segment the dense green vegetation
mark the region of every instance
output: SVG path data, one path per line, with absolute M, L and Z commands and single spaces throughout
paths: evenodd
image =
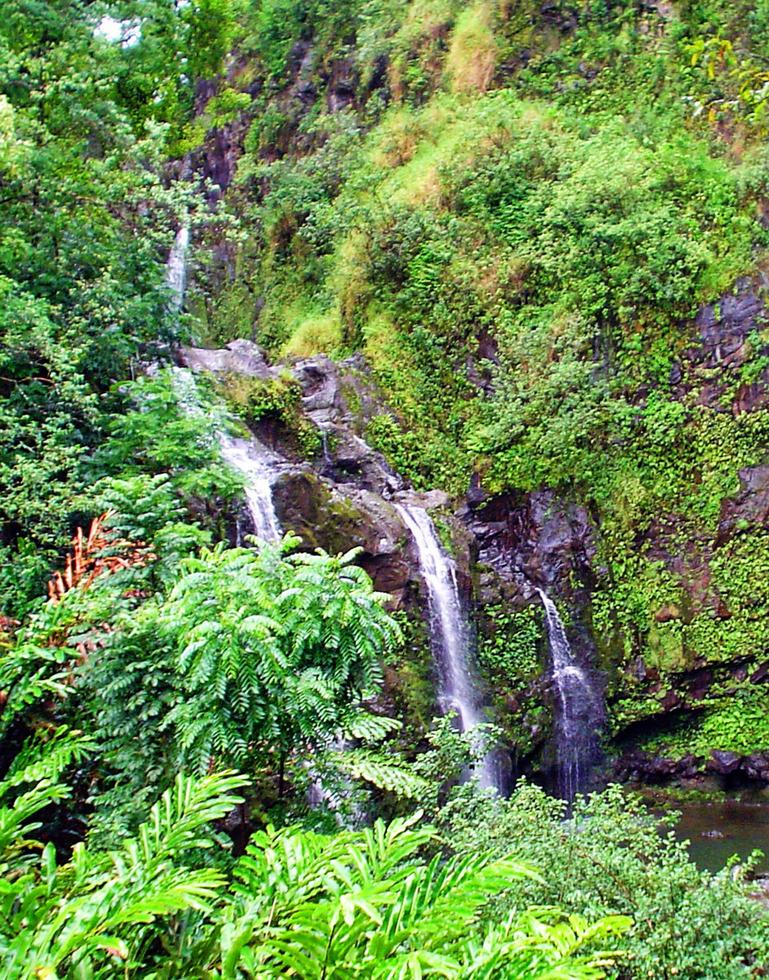
M 744 978 L 763 975 L 769 958 L 769 920 L 751 893 L 751 863 L 703 874 L 641 804 L 613 785 L 570 810 L 524 780 L 505 801 L 460 778 L 486 744 L 432 718 L 433 700 L 418 617 L 392 612 L 352 552 L 307 552 L 299 539 L 234 541 L 242 479 L 224 465 L 216 433 L 274 422 L 292 458 L 318 459 L 322 434 L 302 413 L 299 384 L 289 370 L 269 380 L 229 376 L 197 384 L 193 411 L 170 364 L 179 343 L 256 339 L 274 361 L 363 353 L 387 410 L 366 418 L 364 435 L 417 490 L 440 488 L 458 500 L 472 481 L 513 508 L 543 489 L 589 516 L 596 550 L 584 580 L 566 569 L 608 680 L 608 741 L 705 763 L 713 748 L 746 755 L 769 748 L 764 664 L 769 633 L 769 539 L 761 506 L 739 508 L 747 473 L 767 464 L 769 348 L 763 311 L 767 246 L 769 6 L 765 3 L 457 0 L 113 0 L 6 0 L 0 25 L 0 537 L 0 963 L 7 978 L 538 978 Z M 504 735 L 520 759 L 535 758 L 553 721 L 542 686 L 542 611 L 498 592 L 479 612 L 478 660 Z M 163 266 L 178 227 L 186 223 L 196 241 L 186 307 L 176 310 Z M 723 312 L 734 295 L 756 306 L 743 334 Z
M 767 418 L 760 392 L 766 368 L 766 337 L 760 312 L 735 355 L 705 348 L 693 322 L 699 304 L 718 301 L 749 282 L 760 299 L 766 243 L 765 215 L 765 12 L 761 4 L 547 4 L 445 3 L 353 7 L 345 34 L 326 18 L 321 31 L 308 22 L 295 37 L 313 38 L 313 66 L 298 75 L 321 87 L 340 63 L 358 87 L 342 112 L 305 107 L 274 79 L 250 130 L 231 194 L 259 231 L 243 250 L 239 273 L 221 294 L 225 315 L 202 318 L 199 329 L 216 340 L 246 333 L 251 325 L 232 317 L 227 299 L 249 290 L 266 300 L 258 321 L 259 338 L 275 354 L 364 351 L 394 413 L 372 421 L 366 434 L 416 486 L 463 493 L 472 474 L 490 491 L 520 493 L 548 487 L 588 508 L 600 530 L 590 609 L 602 661 L 612 676 L 614 729 L 656 714 L 681 674 L 708 663 L 761 664 L 766 643 L 765 534 L 748 519 L 726 541 L 718 529 L 724 500 L 740 492 L 738 471 L 765 461 Z M 628 665 L 640 655 L 657 680 L 640 684 Z M 702 750 L 727 746 L 729 735 L 712 727 Z M 768 743 L 759 732 L 741 745 L 763 750 Z M 387 82 L 370 88 L 383 63 Z M 520 686 L 515 670 L 501 683 Z M 698 587 L 704 565 L 710 580 Z

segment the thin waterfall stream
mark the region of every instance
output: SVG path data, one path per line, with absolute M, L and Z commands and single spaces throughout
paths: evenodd
M 245 498 L 256 536 L 265 541 L 277 541 L 280 537 L 280 527 L 273 503 L 271 485 L 277 470 L 277 459 L 254 437 L 242 438 L 229 435 L 214 421 L 218 441 L 223 460 L 243 477 Z M 171 294 L 171 308 L 178 313 L 182 311 L 187 281 L 187 265 L 190 240 L 189 225 L 185 222 L 179 227 L 166 264 L 166 282 Z M 177 367 L 174 371 L 174 385 L 180 406 L 188 414 L 201 414 L 202 410 L 196 382 L 193 374 L 189 369 Z
M 438 700 L 442 713 L 457 711 L 462 731 L 467 731 L 486 721 L 474 677 L 469 628 L 464 614 L 457 584 L 456 569 L 454 562 L 441 546 L 432 520 L 425 508 L 404 504 L 396 504 L 396 508 L 413 538 L 417 549 L 420 567 L 428 592 L 430 636 L 438 671 Z M 481 786 L 503 791 L 502 779 L 492 750 L 477 767 Z
M 280 538 L 280 525 L 275 511 L 272 494 L 272 481 L 276 474 L 276 462 L 267 449 L 253 437 L 247 439 L 234 437 L 218 432 L 218 438 L 223 459 L 243 476 L 245 497 L 256 535 L 260 539 L 273 542 Z
M 279 460 L 253 436 L 245 438 L 230 435 L 212 418 L 216 438 L 223 460 L 243 477 L 245 499 L 256 537 L 271 542 L 277 541 L 281 535 L 280 525 L 275 510 L 272 495 L 272 483 L 278 472 Z M 174 386 L 179 406 L 188 414 L 201 414 L 202 410 L 196 382 L 193 374 L 189 369 L 176 367 L 174 371 Z
M 189 224 L 185 222 L 178 229 L 166 263 L 166 283 L 171 293 L 170 309 L 178 313 L 182 310 L 186 288 L 187 272 L 187 263 L 190 240 Z
M 486 720 L 474 674 L 469 628 L 460 598 L 454 562 L 441 546 L 433 523 L 425 508 L 397 503 L 397 509 L 414 540 L 428 593 L 430 636 L 438 671 L 438 702 L 443 713 L 457 712 L 462 731 L 469 731 Z M 214 424 L 223 460 L 243 476 L 245 496 L 256 534 L 261 540 L 274 541 L 280 538 L 280 528 L 273 504 L 271 485 L 276 475 L 278 460 L 254 438 L 241 438 L 227 434 L 223 425 Z M 178 231 L 167 261 L 166 281 L 172 295 L 172 308 L 180 313 L 184 302 L 189 244 L 189 227 L 184 223 Z M 174 383 L 180 407 L 191 415 L 203 412 L 194 375 L 189 369 L 175 368 Z M 491 750 L 476 767 L 481 786 L 503 792 L 504 781 L 497 753 Z M 329 464 L 328 434 L 325 428 L 322 433 L 325 463 Z M 315 796 L 324 793 L 319 781 L 314 791 Z
M 600 691 L 589 671 L 577 662 L 568 639 L 565 628 L 554 603 L 544 591 L 537 588 L 545 613 L 545 622 L 551 661 L 550 670 L 556 693 L 555 719 L 556 789 L 559 796 L 569 802 L 588 788 L 591 769 L 598 753 L 598 731 L 603 720 L 603 704 Z

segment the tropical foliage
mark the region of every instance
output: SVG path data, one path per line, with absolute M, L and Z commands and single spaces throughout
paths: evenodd
M 33 835 L 40 825 L 29 820 L 67 791 L 57 780 L 65 766 L 86 753 L 88 742 L 60 730 L 44 750 L 25 749 L 0 787 L 0 848 L 4 880 L 0 957 L 7 978 L 134 976 L 241 977 L 423 976 L 598 977 L 607 953 L 583 953 L 585 947 L 614 937 L 628 925 L 620 916 L 590 926 L 576 916 L 563 923 L 554 911 L 544 909 L 493 928 L 481 928 L 478 917 L 491 896 L 504 891 L 516 877 L 534 872 L 509 859 L 494 859 L 482 854 L 445 861 L 439 853 L 429 863 L 417 855 L 435 839 L 434 829 L 418 823 L 420 816 L 329 837 L 294 827 L 278 832 L 270 827 L 254 836 L 245 855 L 235 862 L 210 853 L 223 839 L 213 828 L 243 798 L 237 795 L 248 781 L 227 771 L 197 778 L 180 775 L 151 810 L 135 836 L 114 851 L 98 851 L 78 843 L 67 862 L 60 862 L 53 844 L 40 845 Z
M 358 550 L 331 555 L 290 535 L 272 545 L 248 537 L 242 518 L 243 478 L 223 462 L 222 439 L 259 432 L 313 479 L 336 436 L 315 423 L 327 392 L 307 394 L 289 366 L 307 355 L 345 356 L 350 374 L 336 395 L 358 451 L 364 438 L 415 488 L 499 502 L 507 514 L 535 506 L 590 527 L 590 541 L 563 582 L 580 600 L 608 681 L 608 753 L 630 742 L 705 766 L 714 748 L 742 757 L 766 749 L 769 538 L 766 527 L 769 354 L 765 304 L 769 203 L 767 2 L 423 0 L 4 0 L 0 30 L 0 973 L 14 980 L 351 978 L 738 979 L 763 975 L 769 962 L 769 919 L 753 895 L 751 861 L 704 874 L 642 803 L 616 786 L 567 808 L 523 780 L 508 801 L 479 789 L 471 770 L 502 739 L 525 769 L 543 771 L 553 708 L 541 673 L 546 645 L 539 607 L 483 566 L 470 569 L 477 590 L 478 662 L 498 724 L 462 733 L 451 714 L 434 722 L 434 680 L 415 588 L 398 589 L 398 611 L 362 569 Z M 214 346 L 254 339 L 281 371 L 197 379 L 177 366 L 182 342 Z M 170 249 L 188 233 L 192 241 L 183 303 L 166 268 Z M 342 449 L 338 470 L 370 494 L 366 471 Z M 348 502 L 327 507 L 344 552 Z

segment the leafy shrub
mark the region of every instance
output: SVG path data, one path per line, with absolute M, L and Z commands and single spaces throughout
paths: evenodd
M 522 611 L 509 612 L 503 607 L 486 607 L 483 612 L 490 620 L 485 634 L 479 642 L 478 657 L 480 665 L 489 676 L 499 679 L 507 688 L 514 688 L 523 681 L 542 672 L 539 651 L 542 635 L 539 610 L 532 606 L 526 606 Z
M 248 782 L 233 773 L 214 773 L 197 779 L 181 775 L 152 808 L 136 836 L 109 853 L 78 843 L 70 860 L 60 864 L 52 843 L 41 847 L 30 818 L 67 794 L 67 786 L 57 781 L 70 760 L 82 758 L 88 744 L 59 732 L 41 752 L 23 751 L 0 786 L 1 848 L 4 880 L 0 954 L 8 980 L 83 974 L 103 979 L 127 968 L 146 974 L 161 971 L 200 977 L 215 972 L 224 977 L 279 977 L 293 971 L 308 979 L 355 973 L 384 978 L 438 970 L 459 978 L 500 975 L 531 980 L 557 976 L 579 980 L 599 980 L 613 955 L 595 948 L 625 930 L 629 922 L 614 916 L 592 924 L 577 915 L 566 918 L 556 909 L 539 909 L 482 928 L 478 920 L 489 899 L 532 870 L 508 858 L 493 858 L 486 854 L 425 860 L 419 852 L 434 841 L 434 830 L 415 817 L 377 824 L 361 833 L 318 834 L 296 827 L 258 832 L 234 868 L 226 859 L 214 863 L 209 852 L 225 842 L 211 827 L 244 799 L 238 793 Z
M 282 428 L 281 436 L 288 446 L 298 450 L 304 457 L 311 457 L 320 450 L 322 439 L 316 426 L 303 415 L 301 403 L 301 387 L 292 373 L 286 371 L 276 378 L 263 379 L 246 377 L 242 375 L 227 375 L 220 386 L 223 394 L 235 411 L 251 426 L 270 419 L 279 422 Z
M 243 549 L 227 550 L 220 546 L 182 564 L 180 577 L 159 614 L 159 625 L 176 650 L 176 669 L 185 694 L 173 712 L 183 758 L 203 772 L 214 757 L 241 762 L 275 751 L 282 758 L 302 740 L 321 741 L 339 728 L 343 718 L 379 676 L 378 656 L 395 634 L 396 627 L 382 608 L 385 597 L 374 592 L 364 571 L 351 563 L 354 553 L 340 558 L 299 554 L 282 560 L 274 549 L 264 547 L 259 553 Z
M 521 784 L 509 801 L 491 801 L 462 792 L 446 806 L 437 824 L 458 854 L 471 854 L 481 849 L 503 854 L 513 853 L 522 861 L 548 868 L 544 883 L 533 879 L 521 880 L 496 907 L 495 916 L 533 904 L 556 902 L 579 907 L 587 917 L 620 914 L 632 916 L 633 926 L 620 943 L 626 954 L 618 962 L 615 976 L 626 978 L 674 976 L 697 980 L 713 977 L 735 980 L 753 975 L 769 956 L 769 929 L 765 912 L 748 894 L 747 869 L 728 868 L 716 875 L 698 871 L 688 857 L 685 844 L 677 842 L 671 832 L 660 832 L 659 823 L 640 800 L 627 796 L 618 786 L 576 803 L 570 819 L 564 820 L 564 804 L 545 795 L 539 788 Z

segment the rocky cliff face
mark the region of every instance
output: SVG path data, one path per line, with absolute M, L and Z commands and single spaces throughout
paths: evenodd
M 717 777 L 724 786 L 742 780 L 769 783 L 769 771 L 763 753 L 718 752 L 672 756 L 637 746 L 651 733 L 663 732 L 730 692 L 764 684 L 769 677 L 769 660 L 755 650 L 710 659 L 698 650 L 696 636 L 680 628 L 700 620 L 727 622 L 733 614 L 710 569 L 720 550 L 751 528 L 763 528 L 769 516 L 769 467 L 763 464 L 739 470 L 739 491 L 723 500 L 714 534 L 688 538 L 684 549 L 675 548 L 669 521 L 661 514 L 651 522 L 637 546 L 682 586 L 678 602 L 662 602 L 647 633 L 619 639 L 595 623 L 594 597 L 606 583 L 606 569 L 601 565 L 601 523 L 579 502 L 549 491 L 490 495 L 476 479 L 463 500 L 451 502 L 443 493 L 414 494 L 386 460 L 363 439 L 372 420 L 389 411 L 361 355 L 337 363 L 322 355 L 294 362 L 290 374 L 298 392 L 297 411 L 316 433 L 316 448 L 304 460 L 269 411 L 249 420 L 256 434 L 286 459 L 273 487 L 274 505 L 283 528 L 298 533 L 307 548 L 321 547 L 333 553 L 360 548 L 359 560 L 380 590 L 393 596 L 393 606 L 420 624 L 420 573 L 412 542 L 394 504 L 406 498 L 433 511 L 452 543 L 464 592 L 472 601 L 488 695 L 521 769 L 535 774 L 548 769 L 553 697 L 546 678 L 547 648 L 536 588 L 544 589 L 568 613 L 567 632 L 580 660 L 598 671 L 607 690 L 615 755 L 614 773 L 623 779 L 659 782 Z M 707 373 L 713 364 L 740 365 L 741 351 L 754 332 L 763 307 L 751 283 L 741 283 L 735 297 L 725 297 L 716 315 L 714 307 L 703 308 L 696 319 L 697 336 L 674 369 L 673 381 L 682 400 L 695 392 L 710 404 L 723 397 L 730 378 Z M 185 349 L 182 356 L 189 368 L 211 372 L 226 384 L 238 376 L 270 384 L 287 375 L 285 368 L 270 365 L 256 345 L 241 339 L 219 350 Z M 431 683 L 429 660 L 422 632 L 422 651 L 403 672 L 417 676 L 422 705 L 409 704 L 408 682 L 396 670 L 389 673 L 389 702 L 424 720 L 436 706 L 423 703 Z M 762 404 L 765 388 L 761 380 L 730 390 L 732 402 L 722 410 L 740 414 Z M 483 651 L 517 648 L 523 629 L 528 639 L 527 665 L 500 662 Z
M 721 492 L 711 506 L 712 518 L 682 525 L 674 510 L 658 513 L 638 534 L 637 547 L 671 584 L 653 607 L 648 629 L 604 649 L 612 673 L 611 684 L 617 717 L 615 727 L 621 754 L 615 771 L 622 778 L 656 782 L 697 780 L 714 776 L 718 785 L 728 787 L 740 781 L 767 783 L 764 751 L 724 752 L 716 746 L 726 741 L 761 747 L 767 735 L 751 715 L 763 697 L 769 669 L 763 591 L 760 580 L 769 507 L 769 477 L 761 437 L 748 454 L 742 448 L 744 433 L 761 430 L 769 389 L 764 328 L 766 318 L 764 274 L 738 280 L 733 291 L 702 307 L 696 315 L 688 343 L 673 367 L 670 378 L 673 396 L 689 413 L 707 413 L 724 434 L 722 444 L 713 454 L 723 472 Z M 693 493 L 705 480 L 705 463 L 700 470 L 695 463 L 691 475 Z M 653 736 L 649 750 L 637 749 L 635 742 L 646 743 Z M 751 465 L 739 467 L 739 459 L 751 459 Z M 741 711 L 747 712 L 742 724 L 736 720 Z
M 424 588 L 414 543 L 395 506 L 397 502 L 413 504 L 430 511 L 445 529 L 457 563 L 460 588 L 469 602 L 471 587 L 471 541 L 461 521 L 452 514 L 447 495 L 440 492 L 418 494 L 411 490 L 380 453 L 373 450 L 361 437 L 370 419 L 387 410 L 360 357 L 337 363 L 323 356 L 295 362 L 289 375 L 298 386 L 300 419 L 315 428 L 318 449 L 303 460 L 276 414 L 270 411 L 246 421 L 259 440 L 277 454 L 280 460 L 272 486 L 273 503 L 282 530 L 298 535 L 304 548 L 339 553 L 359 549 L 358 562 L 372 578 L 375 588 L 392 596 L 391 608 L 408 618 L 407 643 L 399 664 L 387 669 L 384 705 L 406 717 L 416 739 L 437 712 L 435 682 L 424 623 Z M 286 367 L 270 366 L 257 346 L 241 339 L 221 349 L 183 348 L 179 360 L 193 371 L 213 374 L 226 396 L 228 386 L 249 378 L 268 385 L 286 384 Z M 241 514 L 241 534 L 251 532 L 245 514 Z
M 311 547 L 361 547 L 361 562 L 404 613 L 415 608 L 419 584 L 413 551 L 393 503 L 412 486 L 447 488 L 452 498 L 426 498 L 458 554 L 463 589 L 473 599 L 479 654 L 491 699 L 523 766 L 542 767 L 553 713 L 538 587 L 556 601 L 572 646 L 602 676 L 608 707 L 607 737 L 623 778 L 683 778 L 683 772 L 721 776 L 716 751 L 752 761 L 769 745 L 764 689 L 769 654 L 769 348 L 766 331 L 766 183 L 756 169 L 750 135 L 733 118 L 706 131 L 705 112 L 685 126 L 666 107 L 713 104 L 712 85 L 729 87 L 726 76 L 696 84 L 707 69 L 682 60 L 681 37 L 700 37 L 698 14 L 657 2 L 582 10 L 539 3 L 495 6 L 469 30 L 473 14 L 460 5 L 379 23 L 376 13 L 340 21 L 303 19 L 270 70 L 235 52 L 223 77 L 200 86 L 195 104 L 199 115 L 227 86 L 252 97 L 237 117 L 211 131 L 189 162 L 211 207 L 223 203 L 248 235 L 195 226 L 197 271 L 188 305 L 197 335 L 214 344 L 236 336 L 257 339 L 275 363 L 291 360 L 291 400 L 276 368 L 243 340 L 216 351 L 187 352 L 190 365 L 215 371 L 228 384 L 237 376 L 284 388 L 280 399 L 261 393 L 242 414 L 285 463 L 273 490 L 280 519 Z M 340 362 L 306 352 L 365 352 Z M 631 121 L 650 113 L 648 132 Z
M 415 493 L 381 455 L 362 438 L 373 419 L 389 411 L 361 356 L 339 362 L 320 356 L 294 362 L 289 375 L 298 392 L 297 412 L 317 433 L 316 450 L 303 460 L 274 410 L 246 418 L 254 434 L 281 459 L 272 487 L 275 510 L 283 530 L 297 533 L 305 547 L 337 552 L 360 549 L 358 561 L 372 578 L 376 588 L 392 595 L 392 607 L 408 618 L 411 648 L 388 673 L 384 704 L 403 715 L 418 734 L 436 711 L 434 674 L 424 628 L 424 588 L 414 544 L 394 504 L 401 502 L 429 509 L 456 561 L 459 586 L 473 612 L 480 647 L 493 641 L 500 629 L 488 609 L 524 610 L 538 618 L 537 664 L 526 680 L 484 670 L 482 699 L 494 705 L 495 719 L 508 734 L 510 753 L 516 758 L 518 769 L 536 775 L 553 765 L 550 749 L 552 692 L 546 679 L 547 652 L 537 588 L 543 588 L 575 612 L 568 631 L 586 663 L 595 659 L 589 628 L 589 588 L 595 531 L 585 510 L 550 493 L 490 497 L 477 485 L 456 510 L 443 492 Z M 184 366 L 213 375 L 223 392 L 248 380 L 263 386 L 286 386 L 287 368 L 270 365 L 256 345 L 240 339 L 221 349 L 184 348 L 179 356 Z M 241 534 L 249 531 L 241 514 Z
M 274 507 L 283 530 L 298 534 L 305 547 L 337 552 L 360 548 L 359 562 L 372 578 L 376 588 L 392 595 L 392 608 L 407 616 L 410 650 L 388 673 L 384 704 L 403 715 L 419 731 L 437 711 L 434 674 L 424 627 L 424 588 L 414 544 L 394 504 L 407 503 L 429 510 L 456 562 L 459 586 L 474 617 L 481 645 L 494 635 L 497 626 L 487 615 L 488 608 L 502 606 L 540 611 L 536 588 L 541 586 L 576 608 L 587 610 L 585 588 L 577 579 L 589 576 L 593 531 L 585 511 L 546 493 L 520 497 L 489 497 L 477 487 L 457 509 L 443 492 L 416 493 L 362 437 L 370 421 L 389 410 L 360 355 L 339 363 L 321 355 L 294 363 L 290 375 L 299 388 L 299 413 L 318 433 L 317 451 L 302 460 L 273 412 L 248 419 L 252 432 L 282 458 L 272 487 Z M 481 677 L 482 698 L 495 706 L 495 719 L 510 736 L 509 752 L 517 758 L 518 768 L 535 774 L 553 761 L 548 755 L 552 696 L 545 678 L 547 657 L 544 635 L 540 630 L 537 669 L 519 691 L 513 678 Z M 184 348 L 179 358 L 186 367 L 214 375 L 223 391 L 246 378 L 268 385 L 286 384 L 286 367 L 271 366 L 255 344 L 239 339 L 220 349 Z M 591 639 L 580 618 L 574 617 L 570 631 L 588 659 L 592 657 Z M 530 723 L 522 717 L 521 701 L 535 709 Z M 521 730 L 525 730 L 526 748 L 512 744 Z

